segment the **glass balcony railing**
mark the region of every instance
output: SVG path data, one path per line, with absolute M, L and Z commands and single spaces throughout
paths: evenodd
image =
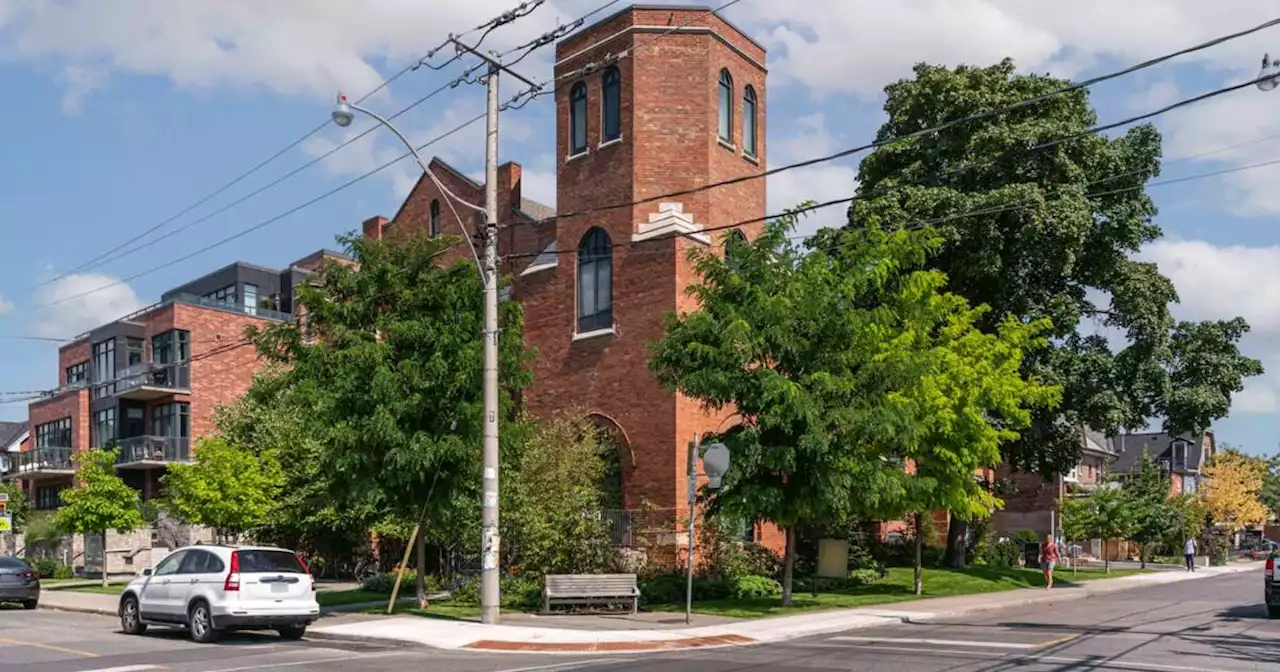
M 190 366 L 186 361 L 172 364 L 145 363 L 133 365 L 120 372 L 115 381 L 117 395 L 126 398 L 148 399 L 178 392 L 187 392 L 190 388 Z
M 144 466 L 191 461 L 190 440 L 185 437 L 139 436 L 116 440 L 118 450 L 117 466 L 123 467 L 134 466 Z
M 246 305 L 239 303 L 229 303 L 190 294 L 180 294 L 173 297 L 173 301 L 233 312 L 279 321 L 289 321 L 293 319 L 291 314 L 254 305 Z
M 43 474 L 65 474 L 74 473 L 75 467 L 72 457 L 73 452 L 70 447 L 37 447 L 35 449 L 17 454 L 16 469 L 10 474 L 19 478 L 36 476 Z

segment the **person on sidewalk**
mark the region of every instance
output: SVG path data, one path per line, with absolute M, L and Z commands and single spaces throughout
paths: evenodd
M 1197 551 L 1196 540 L 1192 537 L 1188 537 L 1184 545 L 1184 553 L 1187 569 L 1187 571 L 1195 572 L 1195 556 Z
M 1044 544 L 1042 545 L 1039 560 L 1045 581 L 1045 589 L 1048 590 L 1052 588 L 1053 582 L 1053 572 L 1058 559 L 1058 548 L 1055 542 L 1053 535 L 1046 535 Z

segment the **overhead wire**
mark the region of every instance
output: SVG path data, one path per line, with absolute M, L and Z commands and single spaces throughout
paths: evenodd
M 56 282 L 78 272 L 97 267 L 140 251 L 214 217 L 293 177 L 360 139 L 377 128 L 376 124 L 318 157 L 208 215 L 142 245 L 136 246 L 120 254 L 116 253 L 169 224 L 221 194 L 304 142 L 329 125 L 331 121 L 327 120 L 258 164 L 184 209 L 84 263 L 37 285 L 42 286 Z M 452 35 L 421 58 L 400 70 L 354 102 L 358 104 L 371 97 L 405 74 L 425 66 L 439 70 L 461 59 L 463 55 L 457 54 L 439 66 L 430 65 L 427 60 L 457 39 L 481 30 L 485 31 L 477 45 L 494 30 L 528 14 L 546 0 L 532 0 L 458 36 Z M 393 119 L 460 83 L 457 79 L 422 97 L 389 118 Z M 466 81 L 473 69 L 468 69 L 460 80 Z

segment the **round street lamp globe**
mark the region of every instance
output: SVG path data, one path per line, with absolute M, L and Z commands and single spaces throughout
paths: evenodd
M 730 461 L 730 450 L 722 443 L 714 443 L 707 446 L 703 455 L 703 467 L 708 479 L 708 488 L 714 490 L 720 488 L 723 476 L 727 471 Z
M 352 123 L 354 116 L 354 112 L 348 103 L 344 94 L 339 92 L 336 103 L 331 115 L 335 123 L 341 127 L 347 127 Z

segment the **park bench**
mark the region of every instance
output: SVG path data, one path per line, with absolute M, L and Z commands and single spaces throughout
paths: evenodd
M 543 591 L 543 612 L 548 614 L 552 605 L 583 604 L 604 604 L 630 601 L 632 614 L 637 613 L 640 594 L 636 574 L 573 574 L 571 575 L 546 575 Z

